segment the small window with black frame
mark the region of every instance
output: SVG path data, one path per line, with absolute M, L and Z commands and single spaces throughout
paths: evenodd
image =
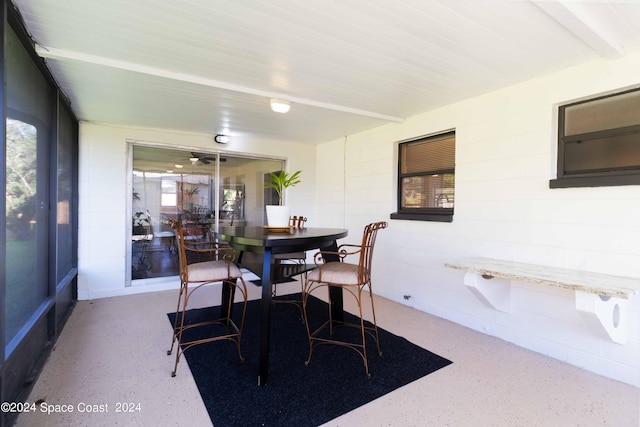
M 455 165 L 455 130 L 440 134 L 400 143 L 398 155 L 398 189 L 397 212 L 391 214 L 391 219 L 400 219 L 430 221 L 451 222 L 453 218 L 455 195 L 454 189 Z
M 558 112 L 558 144 L 557 179 L 550 181 L 550 188 L 610 186 L 640 184 L 640 87 L 618 93 L 605 95 L 560 106 Z

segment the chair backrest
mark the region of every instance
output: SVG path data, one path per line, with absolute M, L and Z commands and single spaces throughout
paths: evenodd
M 378 230 L 386 228 L 388 224 L 384 221 L 372 223 L 365 226 L 363 234 L 361 249 L 360 253 L 359 268 L 358 274 L 360 283 L 366 283 L 371 281 L 371 270 L 373 254 L 376 239 Z
M 289 221 L 289 225 L 290 227 L 299 228 L 304 228 L 307 220 L 307 218 L 302 216 L 290 216 Z
M 184 242 L 184 237 L 182 225 L 179 220 L 174 220 L 170 222 L 170 225 L 174 231 L 179 262 L 181 280 L 185 281 L 188 280 L 188 271 L 186 254 L 186 250 Z
M 184 230 L 181 221 L 175 220 L 170 223 L 174 231 L 176 242 L 176 246 L 178 254 L 181 280 L 185 281 L 189 281 L 189 263 L 205 261 L 222 260 L 230 263 L 234 261 L 235 257 L 235 253 L 232 248 L 225 245 L 221 245 L 214 241 L 193 241 L 185 239 Z M 191 259 L 186 256 L 189 251 Z

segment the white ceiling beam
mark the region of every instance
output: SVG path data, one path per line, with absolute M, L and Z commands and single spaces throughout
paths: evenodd
M 534 4 L 583 41 L 589 46 L 602 55 L 609 58 L 616 58 L 624 55 L 624 48 L 618 44 L 614 38 L 606 28 L 592 16 L 590 16 L 579 2 L 563 0 L 554 1 L 544 0 L 533 0 Z
M 96 65 L 100 65 L 119 69 L 201 85 L 214 88 L 238 92 L 268 98 L 275 98 L 288 100 L 293 103 L 305 105 L 342 112 L 398 123 L 404 122 L 404 118 L 392 116 L 346 106 L 316 101 L 292 96 L 285 94 L 261 90 L 231 83 L 180 73 L 134 63 L 112 59 L 84 53 L 43 46 L 35 44 L 36 52 L 40 57 L 47 58 L 79 61 Z

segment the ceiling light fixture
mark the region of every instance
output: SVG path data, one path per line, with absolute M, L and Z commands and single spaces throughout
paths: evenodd
M 227 144 L 229 141 L 229 137 L 225 135 L 221 134 L 217 134 L 214 139 L 215 141 L 216 142 L 222 144 Z
M 179 169 L 184 167 L 183 166 L 182 164 L 181 164 L 174 164 L 175 167 Z
M 273 98 L 270 101 L 270 104 L 271 108 L 274 112 L 283 113 L 287 113 L 290 109 L 290 102 L 286 100 Z
M 199 159 L 198 157 L 190 157 L 189 159 L 192 164 L 198 163 Z

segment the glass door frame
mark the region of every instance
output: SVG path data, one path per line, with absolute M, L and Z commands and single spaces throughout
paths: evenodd
M 220 217 L 219 210 L 221 209 L 223 185 L 221 174 L 221 158 L 239 158 L 251 160 L 279 162 L 278 170 L 286 166 L 286 159 L 280 157 L 239 152 L 203 149 L 202 147 L 191 147 L 131 139 L 127 139 L 127 174 L 126 181 L 127 195 L 126 216 L 127 220 L 125 229 L 126 239 L 125 287 L 132 287 L 161 282 L 169 277 L 173 278 L 178 276 L 170 276 L 140 279 L 132 279 L 133 252 L 131 242 L 132 230 L 133 204 L 134 176 L 133 172 L 134 160 L 134 146 L 138 146 L 168 150 L 192 152 L 202 153 L 215 158 L 215 173 L 211 175 L 209 196 L 211 208 L 215 213 L 213 227 L 217 230 L 220 225 Z

